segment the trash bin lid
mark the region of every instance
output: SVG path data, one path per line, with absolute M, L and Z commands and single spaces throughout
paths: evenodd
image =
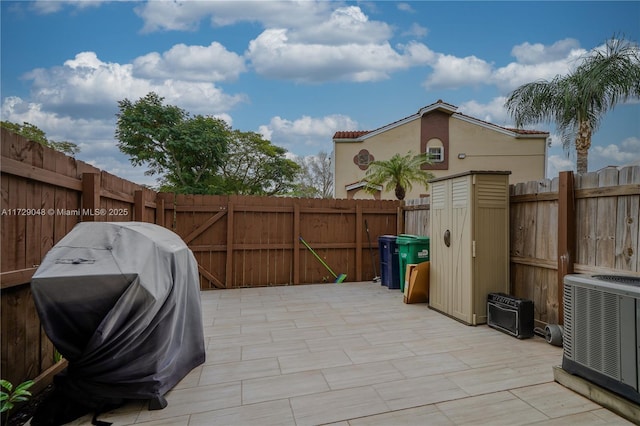
M 429 237 L 415 235 L 407 234 L 400 234 L 397 238 L 396 242 L 399 244 L 421 244 L 429 242 Z

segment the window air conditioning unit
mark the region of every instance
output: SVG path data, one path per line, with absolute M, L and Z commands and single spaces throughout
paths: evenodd
M 640 278 L 614 275 L 566 275 L 564 281 L 564 325 L 563 346 L 564 350 L 562 368 L 569 373 L 580 376 L 602 387 L 640 404 L 640 385 L 639 381 L 640 367 Z
M 503 293 L 489 293 L 487 299 L 487 324 L 491 327 L 511 335 L 520 339 L 529 338 L 534 336 L 534 306 L 533 301 L 514 297 Z

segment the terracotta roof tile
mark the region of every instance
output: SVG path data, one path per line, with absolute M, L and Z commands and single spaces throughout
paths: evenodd
M 334 134 L 333 139 L 354 139 L 359 137 L 368 133 L 370 133 L 370 131 L 338 131 Z
M 530 130 L 524 129 L 508 128 L 504 128 L 515 133 L 522 134 L 539 134 L 543 135 L 545 134 L 549 134 L 549 132 L 547 131 Z

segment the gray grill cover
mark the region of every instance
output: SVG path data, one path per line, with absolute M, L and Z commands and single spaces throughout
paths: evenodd
M 175 233 L 156 225 L 137 222 L 85 222 L 79 224 L 49 251 L 32 279 L 31 287 L 36 307 L 45 331 L 57 349 L 69 362 L 64 381 L 67 392 L 88 405 L 96 405 L 96 401 L 115 401 L 119 399 L 150 399 L 150 407 L 163 408 L 166 404 L 162 396 L 195 367 L 203 363 L 205 356 L 197 264 L 191 251 Z

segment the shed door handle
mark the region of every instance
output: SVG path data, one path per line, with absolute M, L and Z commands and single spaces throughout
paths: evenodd
M 444 234 L 444 242 L 447 247 L 450 247 L 451 241 L 451 234 L 449 230 L 446 230 Z

